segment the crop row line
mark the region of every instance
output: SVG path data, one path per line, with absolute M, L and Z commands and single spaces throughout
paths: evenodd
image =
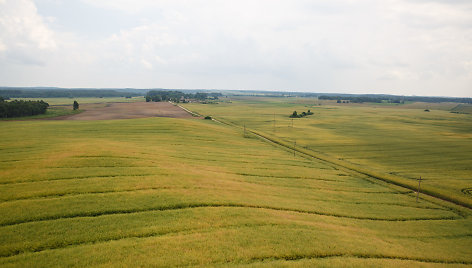
M 0 200 L 0 204 L 10 202 L 24 200 L 31 200 L 40 199 L 55 198 L 69 196 L 89 195 L 98 194 L 106 194 L 121 193 L 132 192 L 152 190 L 178 189 L 201 189 L 205 187 L 179 187 L 161 186 L 159 187 L 151 187 L 134 189 L 112 190 L 104 190 L 77 192 L 73 192 L 51 193 L 47 193 L 39 195 L 22 197 Z
M 18 255 L 26 253 L 37 253 L 48 250 L 52 250 L 84 245 L 110 242 L 133 238 L 146 238 L 162 236 L 183 233 L 189 233 L 191 234 L 195 231 L 199 231 L 208 230 L 205 228 L 186 228 L 178 230 L 169 230 L 153 231 L 145 232 L 138 234 L 126 235 L 118 234 L 113 236 L 105 237 L 101 236 L 95 239 L 91 239 L 86 241 L 72 241 L 68 242 L 64 241 L 55 241 L 59 243 L 52 245 L 42 245 L 34 246 L 30 248 L 26 249 L 17 249 L 11 250 L 7 252 L 0 252 L 0 258 L 12 257 Z M 278 225 L 273 223 L 265 223 L 263 224 L 232 224 L 217 226 L 219 229 L 228 228 L 251 227 L 251 228 L 265 226 L 273 226 Z
M 314 254 L 297 254 L 277 256 L 269 256 L 255 257 L 249 260 L 248 263 L 262 262 L 264 261 L 273 260 L 296 261 L 306 259 L 313 259 L 336 258 L 342 257 L 347 258 L 374 259 L 387 259 L 392 260 L 413 261 L 426 263 L 449 264 L 472 264 L 472 261 L 466 260 L 445 260 L 429 258 L 412 257 L 404 256 L 399 256 L 379 254 L 353 253 L 329 253 L 325 254 L 321 253 Z M 230 261 L 224 263 L 230 263 Z
M 98 168 L 159 168 L 155 166 L 127 166 L 118 164 L 116 165 L 99 165 L 75 166 L 65 166 L 47 167 L 43 169 L 79 169 Z
M 165 175 L 172 175 L 170 174 L 130 174 L 126 175 L 103 175 L 85 176 L 63 177 L 55 178 L 41 179 L 37 179 L 37 180 L 33 179 L 17 181 L 12 181 L 0 182 L 0 185 L 6 185 L 19 184 L 29 183 L 44 182 L 51 181 L 72 180 L 78 180 L 94 178 L 104 178 L 125 177 L 142 177 L 146 176 Z
M 59 241 L 59 244 L 45 245 L 38 245 L 38 246 L 26 249 L 17 249 L 7 252 L 0 253 L 0 258 L 12 257 L 18 255 L 26 253 L 38 253 L 43 251 L 61 249 L 71 247 L 116 241 L 133 238 L 139 238 L 162 237 L 167 235 L 186 234 L 194 234 L 196 230 L 200 233 L 205 233 L 210 232 L 214 229 L 202 228 L 186 228 L 178 230 L 170 230 L 152 231 L 129 235 L 118 235 L 106 237 L 100 237 L 96 239 L 92 239 L 85 241 L 73 241 L 69 242 Z M 390 255 L 368 254 L 363 253 L 359 254 L 340 254 L 305 255 L 301 254 L 278 256 L 267 256 L 252 258 L 248 261 L 249 263 L 258 261 L 277 260 L 286 260 L 291 261 L 295 260 L 321 258 L 336 257 L 354 257 L 366 259 L 391 259 L 406 260 L 433 263 L 456 264 L 472 264 L 472 261 L 448 260 L 444 260 L 424 258 L 416 258 Z M 257 223 L 253 224 L 246 223 L 242 224 L 231 224 L 216 226 L 219 230 L 224 229 L 233 229 L 251 227 L 249 228 L 271 226 L 282 226 L 286 224 L 270 223 Z M 455 238 L 468 237 L 472 236 L 472 234 L 467 234 L 463 235 L 456 235 Z
M 36 196 L 31 196 L 5 200 L 1 201 L 0 204 L 4 203 L 3 204 L 11 202 L 27 200 L 46 199 L 51 199 L 63 197 L 69 197 L 85 195 L 106 194 L 113 194 L 133 192 L 149 191 L 158 190 L 181 189 L 208 189 L 207 187 L 195 186 L 196 187 L 184 186 L 179 187 L 163 186 L 157 187 L 150 187 L 135 189 L 112 190 L 104 191 L 90 191 L 75 193 L 68 192 L 60 193 L 53 193 Z M 450 210 L 438 207 L 434 207 L 423 205 L 417 205 L 419 204 L 411 205 L 398 203 L 380 202 L 375 202 L 336 200 L 330 200 L 322 198 L 310 198 L 310 200 L 315 201 L 330 203 L 339 203 L 360 205 L 364 204 L 371 205 L 377 205 L 394 206 L 414 208 L 422 209 L 439 210 L 449 211 Z M 227 191 L 232 191 L 231 189 L 224 189 Z M 240 190 L 233 190 L 238 191 Z
M 119 193 L 132 192 L 151 190 L 176 189 L 208 189 L 204 187 L 194 186 L 190 187 L 190 186 L 173 187 L 169 186 L 160 186 L 158 187 L 146 187 L 130 189 L 114 190 L 98 190 L 94 191 L 72 192 L 61 192 L 45 193 L 37 195 L 31 196 L 23 196 L 6 198 L 0 199 L 0 204 L 3 203 L 24 200 L 29 200 L 61 197 L 68 196 L 88 195 L 97 194 Z M 396 192 L 389 192 L 385 191 L 381 192 L 371 191 L 350 191 L 341 189 L 337 189 L 327 188 L 302 186 L 278 185 L 278 187 L 298 188 L 307 189 L 313 189 L 337 192 L 359 193 L 374 194 L 409 194 L 413 193 L 412 191 Z M 397 203 L 390 203 L 368 202 L 353 202 L 337 200 L 333 200 L 319 199 L 318 201 L 336 202 L 353 203 L 357 204 L 361 203 L 366 204 L 375 204 L 392 205 L 412 207 L 419 207 L 417 206 L 410 206 Z M 255 182 L 242 181 L 238 180 L 239 182 L 253 184 L 268 186 L 272 186 L 274 185 Z M 436 209 L 432 207 L 423 206 L 420 208 L 425 208 Z
M 375 191 L 353 190 L 339 189 L 320 187 L 305 186 L 289 185 L 280 185 L 268 184 L 263 182 L 255 181 L 250 181 L 238 180 L 236 181 L 242 182 L 261 185 L 268 186 L 274 186 L 290 188 L 312 189 L 320 190 L 324 191 L 339 192 L 356 193 L 377 194 L 399 194 L 401 195 L 406 194 L 410 194 L 414 193 L 414 192 L 410 190 L 398 191 L 394 190 L 390 191 Z
M 420 221 L 439 220 L 456 220 L 460 218 L 452 216 L 438 217 L 423 217 L 401 218 L 383 218 L 369 217 L 345 215 L 310 210 L 296 209 L 258 205 L 230 203 L 182 203 L 168 206 L 144 208 L 124 209 L 109 210 L 72 213 L 70 214 L 56 215 L 40 216 L 29 219 L 23 219 L 8 221 L 1 223 L 0 227 L 10 226 L 34 222 L 52 221 L 53 220 L 76 218 L 85 217 L 95 217 L 107 215 L 130 214 L 154 211 L 161 211 L 208 207 L 226 207 L 231 208 L 235 207 L 242 208 L 263 209 L 308 214 L 340 218 L 344 218 L 358 220 L 381 221 L 390 222 Z

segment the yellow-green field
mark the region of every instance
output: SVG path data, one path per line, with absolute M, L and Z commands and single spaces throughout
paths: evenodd
M 0 121 L 0 266 L 26 267 L 77 266 L 245 266 L 265 267 L 284 266 L 351 266 L 355 267 L 402 266 L 472 266 L 472 221 L 470 209 L 424 195 L 416 203 L 416 195 L 413 191 L 384 182 L 332 163 L 307 157 L 243 132 L 240 128 L 201 119 L 150 118 L 146 119 L 85 121 Z M 276 112 L 276 137 L 287 140 L 297 136 L 297 144 L 327 155 L 332 155 L 373 169 L 412 177 L 423 174 L 425 185 L 448 186 L 440 178 L 450 181 L 449 191 L 455 194 L 460 187 L 470 187 L 470 115 L 432 111 L 426 115 L 423 111 L 361 107 L 309 107 L 316 115 L 295 120 L 293 129 L 287 117 L 296 106 L 299 111 L 309 109 L 304 104 L 268 100 L 264 102 L 243 100 L 224 104 L 186 104 L 186 108 L 265 132 L 273 131 L 273 117 Z M 429 135 L 431 155 L 417 153 L 417 157 L 432 157 L 407 166 L 407 161 L 395 155 L 426 147 Z M 364 137 L 370 127 L 375 125 L 372 136 Z M 390 125 L 381 118 L 388 115 L 394 124 Z M 436 164 L 442 156 L 444 163 L 442 167 Z M 441 157 L 432 154 L 438 151 L 443 152 Z M 451 144 L 453 151 L 441 142 Z M 437 168 L 424 174 L 428 168 Z
M 241 98 L 228 103 L 207 105 L 201 104 L 186 104 L 185 107 L 205 115 L 212 115 L 223 120 L 279 138 L 289 144 L 296 144 L 299 148 L 306 149 L 317 155 L 341 161 L 350 166 L 378 174 L 382 173 L 408 185 L 417 185 L 416 181 L 421 175 L 424 189 L 434 191 L 441 195 L 453 198 L 472 207 L 472 123 L 472 114 L 457 114 L 443 109 L 458 106 L 449 104 L 409 104 L 383 108 L 378 106 L 351 104 L 334 106 L 334 102 L 323 102 L 312 99 L 285 98 Z M 315 115 L 293 119 L 287 117 L 295 110 L 300 113 L 310 109 Z M 430 112 L 423 111 L 425 106 L 430 107 Z M 471 105 L 461 105 L 465 111 Z

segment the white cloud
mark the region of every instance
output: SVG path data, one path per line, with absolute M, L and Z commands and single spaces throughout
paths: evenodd
M 469 1 L 417 0 L 356 1 L 350 0 L 304 0 L 284 1 L 280 0 L 236 1 L 206 0 L 104 0 L 100 1 L 84 0 L 57 1 L 49 0 L 37 0 L 40 13 L 46 1 L 50 12 L 41 17 L 31 1 L 0 0 L 0 4 L 9 9 L 0 8 L 0 22 L 6 21 L 18 29 L 14 31 L 0 24 L 0 55 L 50 63 L 41 72 L 43 76 L 35 82 L 66 86 L 115 87 L 223 88 L 273 89 L 328 91 L 376 92 L 424 95 L 470 95 L 472 51 L 472 5 Z M 109 19 L 109 13 L 118 12 L 125 19 L 133 22 L 115 29 L 112 34 L 83 34 L 95 30 L 90 26 L 79 34 L 74 32 L 77 28 L 65 28 L 65 25 L 77 25 L 82 21 L 63 21 L 74 17 L 54 16 L 54 12 L 60 13 L 69 4 L 100 15 L 91 16 L 97 20 L 88 23 L 99 25 Z M 60 80 L 53 74 L 66 72 L 71 71 Z M 453 79 L 455 89 L 444 92 Z M 15 82 L 0 77 L 0 84 Z M 40 72 L 24 68 L 28 73 Z M 7 69 L 7 62 L 2 60 L 2 64 Z M 23 43 L 27 44 L 25 49 L 21 49 Z
M 8 59 L 11 60 L 29 64 L 40 64 L 46 61 L 45 56 L 57 48 L 54 34 L 46 25 L 42 17 L 37 14 L 37 10 L 33 2 L 25 0 L 5 0 L 0 2 L 0 40 L 2 55 Z

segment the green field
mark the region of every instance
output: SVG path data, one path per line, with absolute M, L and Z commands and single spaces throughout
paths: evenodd
M 0 138 L 0 267 L 97 266 L 253 266 L 257 267 L 292 266 L 351 266 L 355 267 L 402 266 L 472 266 L 472 217 L 470 209 L 422 194 L 418 203 L 414 191 L 379 180 L 332 162 L 320 160 L 263 140 L 237 127 L 201 119 L 150 118 L 146 119 L 85 121 L 1 121 Z M 317 106 L 308 99 L 260 99 L 237 100 L 218 104 L 184 104 L 188 109 L 270 135 L 289 143 L 295 138 L 299 149 L 305 147 L 318 154 L 377 172 L 392 173 L 413 181 L 421 174 L 426 188 L 441 188 L 449 195 L 471 199 L 460 189 L 471 187 L 471 115 L 435 110 L 427 113 L 420 109 L 381 108 L 358 106 Z M 294 120 L 293 129 L 288 115 L 294 110 L 305 111 L 311 109 L 314 115 Z

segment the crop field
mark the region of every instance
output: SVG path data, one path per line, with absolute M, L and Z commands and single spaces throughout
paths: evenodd
M 201 104 L 186 104 L 185 107 L 205 115 L 211 115 L 231 123 L 268 134 L 285 142 L 310 151 L 334 162 L 342 161 L 347 165 L 390 176 L 402 183 L 413 186 L 417 184 L 416 180 L 421 176 L 423 189 L 434 191 L 440 195 L 453 198 L 459 202 L 472 206 L 472 196 L 470 192 L 472 185 L 472 114 L 459 114 L 444 110 L 444 107 L 454 107 L 458 105 L 442 104 L 407 104 L 394 108 L 352 104 L 342 105 L 335 105 L 331 102 L 322 102 L 312 99 L 290 98 L 241 98 L 229 102 L 209 105 Z M 295 109 L 300 113 L 309 109 L 315 114 L 293 120 L 289 117 Z M 422 105 L 439 108 L 425 112 Z M 422 107 L 417 110 L 412 107 Z
M 155 117 L 123 120 L 62 120 L 0 121 L 0 267 L 103 266 L 204 266 L 298 267 L 315 266 L 391 267 L 406 266 L 435 267 L 472 265 L 472 215 L 470 209 L 420 193 L 418 203 L 414 191 L 375 178 L 339 164 L 314 158 L 267 141 L 239 127 L 197 118 L 170 118 Z M 471 115 L 432 110 L 428 114 L 424 110 L 320 105 L 282 99 L 244 99 L 220 104 L 184 104 L 188 109 L 261 132 L 289 142 L 295 139 L 298 147 L 377 171 L 396 174 L 414 182 L 417 176 L 423 175 L 425 187 L 442 187 L 446 194 L 468 196 L 460 190 L 471 186 Z M 292 121 L 288 117 L 294 110 L 305 111 L 309 108 L 316 114 Z

